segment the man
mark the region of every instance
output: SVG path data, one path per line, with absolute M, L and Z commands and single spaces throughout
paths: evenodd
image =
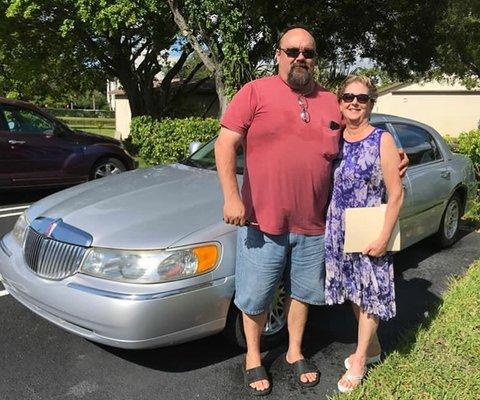
M 289 346 L 285 358 L 286 364 L 296 371 L 298 382 L 303 386 L 313 386 L 319 382 L 319 371 L 303 357 L 301 345 L 308 312 L 308 304 L 324 305 L 324 244 L 325 214 L 330 190 L 332 162 L 339 151 L 341 117 L 336 96 L 316 84 L 313 79 L 315 40 L 305 28 L 291 27 L 281 35 L 275 57 L 278 63 L 278 75 L 249 82 L 234 96 L 221 121 L 222 128 L 215 145 L 216 162 L 224 197 L 224 222 L 239 226 L 237 251 L 235 304 L 242 311 L 247 350 L 244 367 L 246 387 L 253 395 L 269 394 L 271 388 L 267 373 L 261 364 L 260 337 L 277 286 L 282 277 L 288 298 L 286 306 L 289 337 Z M 242 197 L 239 192 L 236 177 L 236 150 L 240 144 L 244 146 L 245 166 Z

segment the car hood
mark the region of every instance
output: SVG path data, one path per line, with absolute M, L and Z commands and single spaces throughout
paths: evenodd
M 109 248 L 138 249 L 147 249 L 166 248 L 187 235 L 221 221 L 223 200 L 216 172 L 186 166 L 179 164 L 173 164 L 128 172 L 80 185 L 54 194 L 32 205 L 27 212 L 29 222 L 40 216 L 63 220 L 64 222 L 82 230 L 93 236 L 93 246 Z

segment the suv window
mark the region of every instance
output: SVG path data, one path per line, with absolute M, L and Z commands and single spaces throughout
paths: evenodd
M 398 123 L 393 123 L 402 147 L 409 158 L 410 166 L 418 165 L 438 160 L 442 158 L 435 141 L 428 131 L 420 127 L 408 124 Z
M 52 133 L 54 128 L 54 123 L 48 119 L 37 113 L 35 111 L 19 107 L 5 105 L 3 108 L 6 123 L 9 130 L 14 133 L 36 133 L 43 134 Z

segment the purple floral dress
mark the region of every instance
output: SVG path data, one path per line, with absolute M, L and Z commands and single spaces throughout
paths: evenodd
M 388 253 L 381 257 L 364 256 L 360 253 L 343 253 L 344 233 L 344 216 L 346 208 L 379 206 L 386 197 L 386 190 L 380 163 L 380 142 L 383 130 L 375 128 L 365 139 L 355 142 L 344 141 L 342 160 L 334 172 L 334 181 L 331 201 L 328 209 L 327 216 L 325 240 L 326 255 L 326 280 L 325 295 L 327 304 L 337 304 L 349 300 L 361 307 L 365 312 L 375 315 L 384 320 L 394 317 L 396 313 L 392 254 Z

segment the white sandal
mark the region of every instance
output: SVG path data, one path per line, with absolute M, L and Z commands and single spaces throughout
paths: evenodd
M 356 375 L 358 376 L 351 375 L 347 373 L 338 381 L 337 386 L 338 390 L 342 393 L 347 393 L 352 391 L 357 388 L 360 384 L 356 385 L 357 386 L 351 387 L 344 386 L 339 382 L 344 378 L 351 383 L 354 383 L 354 381 L 357 381 L 361 382 L 365 375 L 366 371 L 366 366 L 362 375 Z
M 377 363 L 381 361 L 381 353 L 378 354 L 378 355 L 370 357 L 367 357 L 366 362 L 366 366 Z M 344 366 L 346 370 L 350 369 L 351 365 L 350 366 L 349 355 L 344 361 Z

